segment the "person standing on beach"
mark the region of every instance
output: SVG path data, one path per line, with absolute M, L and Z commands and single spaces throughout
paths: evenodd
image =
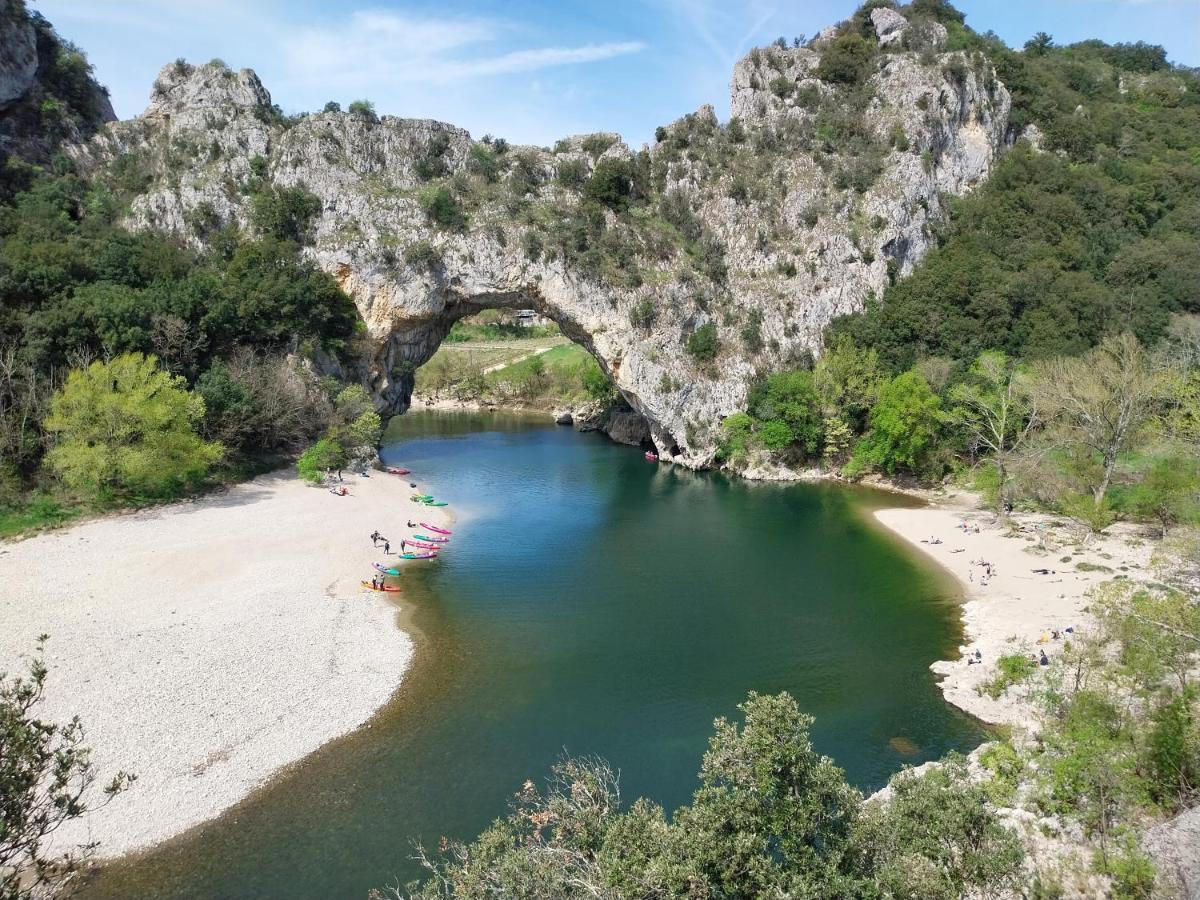
M 385 555 L 390 555 L 390 543 L 385 540 L 384 547 Z

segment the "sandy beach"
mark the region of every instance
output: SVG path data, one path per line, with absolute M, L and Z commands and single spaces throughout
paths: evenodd
M 951 572 L 959 581 L 965 594 L 962 614 L 966 641 L 957 660 L 935 662 L 930 668 L 944 678 L 940 685 L 947 700 L 987 723 L 1032 726 L 1031 712 L 1018 693 L 1011 691 L 996 701 L 976 689 L 995 675 L 998 657 L 1017 652 L 1036 653 L 1043 648 L 1050 659 L 1062 648 L 1062 640 L 1037 641 L 1056 630 L 1089 628 L 1087 591 L 1120 573 L 1132 579 L 1146 578 L 1152 547 L 1133 526 L 1116 526 L 1081 545 L 1079 532 L 1070 523 L 1049 515 L 1015 514 L 1002 524 L 992 512 L 980 510 L 971 497 L 960 495 L 936 506 L 875 511 L 876 520 Z M 967 664 L 978 649 L 983 664 Z M 993 564 L 991 578 L 979 559 Z
M 383 595 L 360 589 L 376 560 L 394 565 L 407 520 L 446 521 L 445 512 L 410 502 L 409 478 L 375 472 L 370 479 L 347 475 L 348 497 L 301 483 L 290 470 L 264 476 L 214 496 L 132 514 L 109 517 L 15 543 L 0 544 L 0 671 L 21 672 L 39 634 L 46 633 L 49 682 L 42 717 L 62 721 L 80 715 L 102 779 L 121 769 L 137 774 L 137 782 L 106 808 L 58 832 L 59 842 L 99 841 L 101 858 L 147 847 L 221 813 L 287 765 L 364 723 L 394 693 L 412 656 L 412 641 L 395 624 L 405 593 Z M 377 528 L 393 542 L 391 558 L 373 548 L 369 535 Z

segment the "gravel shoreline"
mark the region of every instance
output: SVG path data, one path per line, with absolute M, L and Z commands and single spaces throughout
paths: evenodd
M 368 535 L 377 528 L 398 544 L 408 520 L 445 523 L 446 513 L 411 502 L 408 479 L 375 472 L 370 478 L 347 476 L 348 497 L 302 484 L 291 470 L 268 474 L 220 494 L 141 512 L 104 518 L 0 547 L 0 671 L 21 672 L 39 634 L 47 633 L 48 686 L 41 716 L 58 722 L 80 715 L 102 782 L 120 768 L 137 774 L 136 784 L 105 808 L 59 829 L 56 846 L 98 840 L 101 859 L 144 849 L 222 813 L 289 764 L 364 723 L 392 696 L 412 658 L 413 642 L 395 623 L 405 593 L 382 595 L 360 589 L 384 551 L 373 549 Z

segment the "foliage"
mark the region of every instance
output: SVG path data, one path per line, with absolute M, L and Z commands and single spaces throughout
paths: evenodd
M 439 184 L 422 190 L 419 196 L 419 202 L 422 210 L 430 221 L 438 227 L 451 231 L 464 231 L 467 224 L 467 216 L 454 194 L 444 185 Z
M 273 185 L 256 193 L 251 197 L 251 220 L 255 228 L 261 235 L 281 241 L 306 242 L 312 220 L 320 212 L 321 204 L 318 198 L 302 186 L 282 187 Z
M 469 844 L 444 841 L 439 855 L 420 848 L 418 855 L 431 876 L 425 883 L 395 894 L 423 900 L 504 896 L 569 898 L 958 896 L 1013 886 L 1023 858 L 1017 838 L 1000 825 L 982 787 L 971 782 L 960 759 L 924 776 L 897 779 L 894 804 L 863 809 L 861 798 L 831 761 L 815 752 L 808 734 L 812 723 L 789 695 L 752 695 L 740 706 L 744 723 L 718 719 L 700 770 L 700 786 L 690 802 L 668 820 L 660 807 L 641 799 L 622 811 L 617 774 L 600 759 L 567 759 L 556 765 L 544 791 L 528 780 L 516 794 L 510 812 Z
M 634 193 L 634 171 L 632 163 L 628 160 L 609 157 L 599 161 L 584 186 L 583 191 L 585 198 L 615 210 L 621 210 L 627 206 Z
M 891 475 L 904 471 L 919 475 L 933 474 L 934 459 L 941 433 L 941 400 L 917 372 L 909 370 L 880 385 L 878 400 L 871 410 L 869 418 L 870 431 L 856 447 L 853 458 L 847 467 L 847 474 L 856 475 L 870 468 L 877 468 Z
M 331 438 L 322 438 L 315 443 L 300 456 L 297 465 L 299 476 L 306 481 L 319 484 L 323 480 L 327 472 L 342 469 L 347 463 L 346 453 L 342 446 Z
M 993 699 L 999 699 L 1009 687 L 1026 681 L 1037 669 L 1037 663 L 1024 653 L 1002 655 L 997 661 L 997 674 L 981 686 L 981 690 Z
M 822 80 L 837 84 L 852 85 L 862 82 L 873 72 L 874 64 L 878 51 L 878 46 L 875 41 L 853 32 L 843 32 L 834 37 L 822 50 L 820 61 L 813 74 Z
M 417 270 L 434 271 L 442 265 L 442 254 L 428 239 L 420 239 L 406 247 L 403 254 L 403 258 L 406 264 Z
M 1024 851 L 1017 835 L 1000 824 L 990 808 L 987 787 L 972 778 L 964 758 L 954 753 L 920 776 L 905 772 L 892 780 L 893 795 L 889 803 L 869 805 L 856 840 L 858 852 L 870 856 L 883 897 L 956 898 L 979 895 L 997 895 L 1020 886 Z
M 90 750 L 83 744 L 83 726 L 78 717 L 63 725 L 36 718 L 35 711 L 43 697 L 48 670 L 44 658 L 45 636 L 41 636 L 27 676 L 11 676 L 0 672 L 0 795 L 0 896 L 8 900 L 31 900 L 51 896 L 63 896 L 71 890 L 95 849 L 94 843 L 53 851 L 46 846 L 47 840 L 60 826 L 98 807 L 88 799 L 97 777 Z M 101 807 L 134 781 L 134 775 L 118 773 L 102 789 Z
M 94 362 L 85 370 L 74 370 L 52 401 L 45 427 L 57 439 L 46 460 L 68 486 L 93 499 L 106 500 L 120 496 L 169 497 L 187 486 L 196 484 L 222 456 L 222 445 L 204 441 L 195 431 L 204 415 L 204 399 L 189 392 L 183 379 L 158 370 L 156 358 L 126 353 L 108 362 Z
M 851 334 L 859 345 L 876 349 L 893 372 L 909 367 L 926 354 L 969 360 L 992 348 L 1023 359 L 1082 352 L 1111 333 L 1130 328 L 1146 344 L 1163 335 L 1171 313 L 1200 311 L 1200 261 L 1185 249 L 1195 243 L 1200 180 L 1192 151 L 1200 143 L 1199 82 L 1194 72 L 1168 66 L 1160 48 L 1088 42 L 1060 48 L 1041 44 L 1034 53 L 1011 52 L 996 39 L 967 34 L 960 23 L 947 26 L 997 66 L 998 75 L 1013 95 L 1012 128 L 1037 123 L 1054 153 L 1038 153 L 1020 143 L 999 162 L 982 188 L 952 204 L 950 221 L 938 244 L 909 277 L 894 283 L 877 305 L 834 323 L 833 331 Z
M 748 411 L 756 423 L 755 430 L 764 446 L 771 451 L 794 449 L 802 456 L 813 456 L 821 450 L 823 439 L 823 423 L 820 404 L 812 372 L 801 369 L 776 373 L 752 387 L 747 399 Z
M 374 105 L 370 100 L 360 99 L 351 102 L 348 106 L 347 111 L 352 115 L 372 123 L 378 123 L 378 117 L 375 111 Z
M 720 350 L 721 345 L 715 324 L 710 322 L 699 327 L 690 334 L 685 343 L 685 350 L 695 360 L 702 363 L 713 361 Z
M 1122 508 L 1136 517 L 1158 521 L 1164 539 L 1170 527 L 1183 523 L 1194 523 L 1200 521 L 1200 463 L 1194 451 L 1176 450 L 1162 453 L 1153 457 L 1137 482 L 1126 493 L 1122 501 Z

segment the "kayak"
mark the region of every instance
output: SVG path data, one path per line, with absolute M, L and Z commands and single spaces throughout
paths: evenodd
M 400 554 L 400 558 L 410 560 L 423 560 L 437 558 L 437 551 L 421 553 L 408 553 Z
M 644 455 L 646 460 L 650 462 L 655 462 L 659 459 L 658 455 L 652 452 L 647 451 Z
M 423 501 L 425 505 L 432 507 L 444 507 L 448 505 L 448 501 L 436 501 L 431 499 L 429 500 Z
M 399 569 L 386 567 L 378 563 L 372 563 L 373 567 L 381 573 L 392 576 L 399 576 L 400 574 Z
M 390 586 L 386 585 L 379 587 L 373 586 L 370 582 L 364 581 L 359 583 L 365 589 L 381 592 L 400 592 L 401 588 L 397 586 Z
M 449 538 L 445 537 L 429 536 L 421 534 L 417 534 L 413 537 L 418 540 L 431 542 L 439 544 L 444 544 L 449 542 Z
M 407 475 L 411 473 L 411 470 L 406 468 L 401 468 L 389 467 L 384 469 L 386 473 L 400 476 L 401 475 Z
M 432 495 L 413 494 L 415 495 L 411 495 L 410 499 L 420 502 L 423 502 L 434 499 Z
M 419 522 L 420 526 L 437 534 L 446 535 L 452 535 L 452 531 L 445 529 L 423 522 Z
M 435 551 L 442 549 L 438 544 L 427 543 L 415 540 L 409 540 L 405 542 L 407 546 L 413 546 L 428 550 Z

